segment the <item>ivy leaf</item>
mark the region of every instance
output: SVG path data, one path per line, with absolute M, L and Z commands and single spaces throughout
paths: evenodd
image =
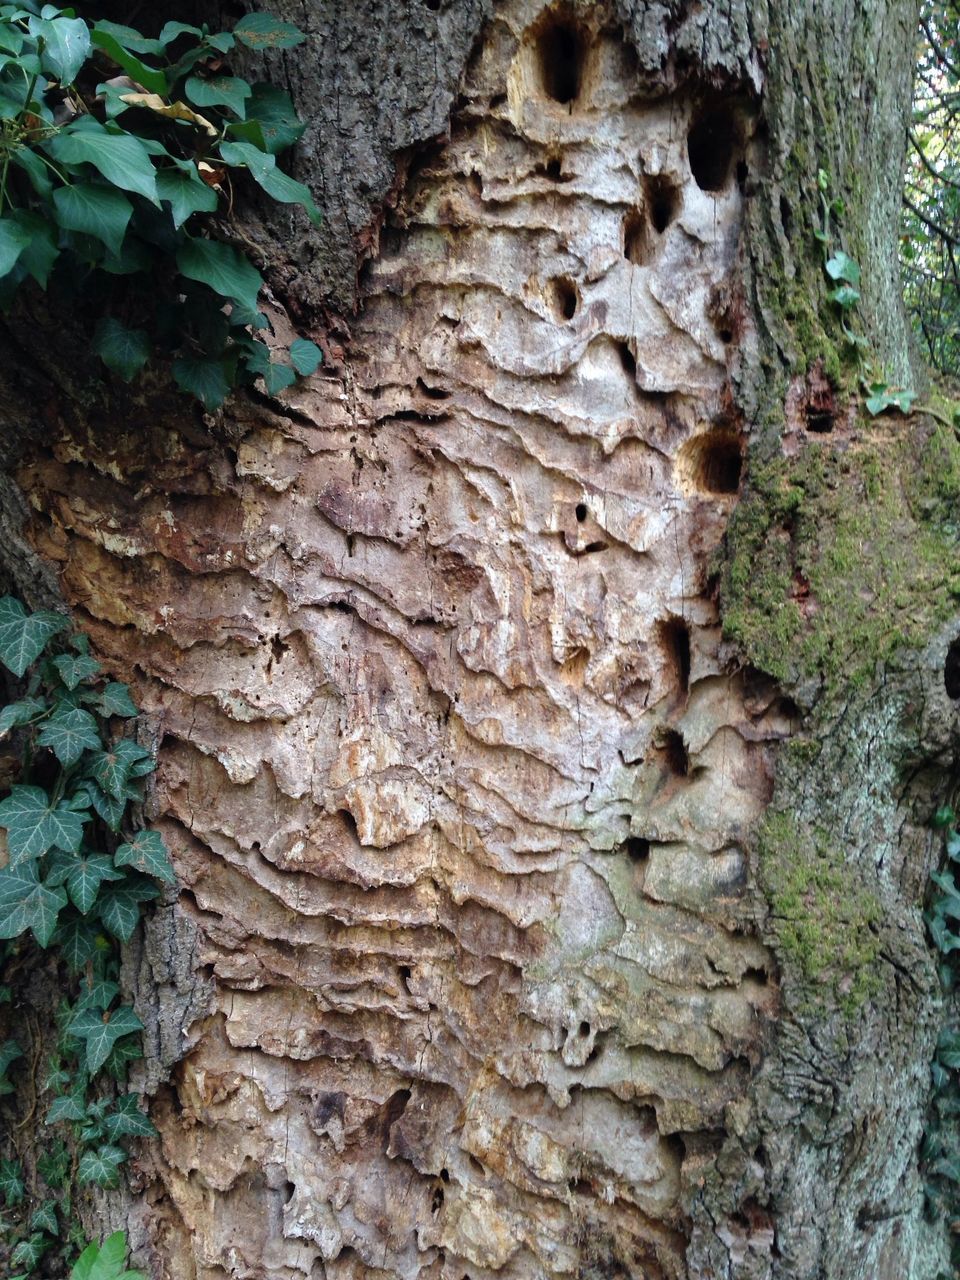
M 96 900 L 100 885 L 106 881 L 116 881 L 122 879 L 122 875 L 114 869 L 108 856 L 94 854 L 78 860 L 66 880 L 66 887 L 70 898 L 81 913 L 85 915 L 90 911 Z
M 25 1056 L 16 1040 L 9 1038 L 0 1045 L 0 1097 L 8 1095 L 14 1091 L 14 1087 L 6 1078 L 6 1074 L 13 1062 Z
M 243 305 L 256 310 L 257 298 L 263 283 L 261 276 L 243 255 L 231 246 L 214 241 L 199 239 L 189 239 L 178 249 L 176 266 L 184 277 L 207 285 L 222 297 L 235 299 Z
M 156 830 L 143 830 L 138 832 L 127 842 L 119 846 L 114 857 L 116 866 L 130 866 L 143 873 L 172 884 L 177 882 L 164 841 Z
M 48 1200 L 41 1203 L 31 1216 L 30 1222 L 31 1230 L 47 1232 L 51 1236 L 56 1236 L 58 1232 L 57 1210 L 56 1201 Z
M 185 83 L 184 90 L 189 100 L 199 107 L 226 106 L 238 116 L 243 118 L 245 114 L 245 103 L 252 95 L 252 88 L 248 82 L 237 77 L 221 75 L 205 79 L 195 76 L 189 77 Z
M 318 226 L 322 219 L 310 191 L 305 185 L 292 178 L 277 167 L 276 157 L 261 150 L 247 142 L 223 142 L 220 148 L 221 157 L 229 164 L 247 167 L 255 181 L 274 199 L 283 203 L 296 203 L 302 205 L 313 223 Z
M 942 955 L 948 955 L 956 950 L 960 950 L 960 935 L 951 930 L 942 914 L 937 914 L 927 920 L 933 941 Z
M 109 931 L 122 942 L 128 942 L 140 920 L 140 903 L 156 896 L 157 890 L 152 886 L 132 885 L 126 882 L 121 887 L 104 891 L 99 900 L 99 916 Z
M 936 905 L 936 912 L 960 919 L 960 892 L 953 880 L 952 876 L 945 872 L 935 872 L 930 875 L 930 881 L 940 889 L 941 895 Z
M 104 1072 L 121 1084 L 127 1080 L 129 1064 L 141 1058 L 143 1054 L 140 1037 L 129 1036 L 120 1040 L 112 1051 L 103 1068 Z
M 113 187 L 141 195 L 159 207 L 155 171 L 150 155 L 138 138 L 131 134 L 109 131 L 91 116 L 82 116 L 64 127 L 43 145 L 54 160 L 67 165 L 92 164 Z
M 195 26 L 175 21 L 168 21 L 162 29 L 158 38 L 160 44 L 165 48 L 181 36 L 187 34 L 200 38 L 203 34 L 201 29 Z
M 130 739 L 120 739 L 107 750 L 98 752 L 93 759 L 91 770 L 92 776 L 102 789 L 115 798 L 123 798 L 128 779 L 134 766 L 145 760 L 153 764 L 151 752 Z
M 102 1188 L 116 1187 L 119 1183 L 119 1168 L 127 1159 L 126 1153 L 120 1148 L 111 1144 L 105 1144 L 94 1151 L 86 1151 L 79 1161 L 77 1172 L 78 1181 L 82 1184 L 94 1183 Z M 106 1243 L 101 1250 L 93 1269 L 89 1272 L 91 1280 L 101 1272 L 106 1280 L 114 1280 L 117 1271 L 110 1272 L 104 1265 Z M 124 1246 L 119 1265 L 122 1265 L 126 1251 L 124 1238 Z
M 113 317 L 105 317 L 97 326 L 92 345 L 108 368 L 119 374 L 125 381 L 130 382 L 148 361 L 152 347 L 148 336 L 145 330 L 128 328 Z
M 116 65 L 120 67 L 137 83 L 152 93 L 167 96 L 169 91 L 167 79 L 164 73 L 143 63 L 127 46 L 135 49 L 138 44 L 141 51 L 151 53 L 163 51 L 160 42 L 146 41 L 135 32 L 106 21 L 96 23 L 91 33 L 92 42 L 105 53 Z M 144 45 L 153 45 L 157 48 L 143 48 Z
M 9 596 L 0 598 L 0 661 L 17 676 L 22 676 L 28 667 L 42 652 L 51 637 L 69 626 L 67 618 L 53 612 L 43 611 L 28 614 L 19 600 Z
M 19 267 L 27 272 L 42 288 L 46 289 L 51 271 L 60 253 L 59 246 L 54 239 L 54 228 L 48 218 L 27 210 L 17 209 L 11 215 L 15 222 L 20 225 L 29 236 L 29 240 L 19 258 Z
M 78 851 L 82 837 L 83 819 L 62 801 L 53 809 L 45 791 L 37 787 L 17 784 L 13 786 L 7 799 L 0 803 L 0 827 L 7 829 L 11 868 L 26 860 L 39 857 L 53 847 L 72 853 Z
M 23 251 L 30 242 L 30 234 L 12 218 L 0 218 L 0 276 L 5 276 L 12 270 Z
M 139 795 L 133 796 L 128 788 L 120 798 L 110 796 L 98 787 L 93 797 L 94 807 L 97 813 L 110 828 L 114 832 L 119 831 L 120 825 L 125 815 L 127 806 L 130 799 L 141 799 Z
M 118 682 L 109 682 L 100 693 L 97 705 L 101 714 L 105 716 L 136 717 L 137 709 L 130 696 L 129 687 L 125 684 Z
M 119 43 L 124 49 L 138 53 L 153 55 L 161 55 L 165 51 L 161 40 L 145 36 L 139 31 L 134 28 L 106 20 L 101 20 L 96 24 L 94 35 L 109 35 Z
M 25 1194 L 25 1186 L 21 1166 L 19 1161 L 8 1159 L 0 1159 L 0 1193 L 8 1207 L 13 1207 L 23 1201 Z
M 21 51 L 25 38 L 24 33 L 12 24 L 12 21 L 8 15 L 7 22 L 12 25 L 4 25 L 0 26 L 0 50 L 15 55 Z
M 223 361 L 186 358 L 178 358 L 173 363 L 173 372 L 174 378 L 180 388 L 200 401 L 208 412 L 220 408 L 232 388 Z
M 309 376 L 313 374 L 322 361 L 322 352 L 318 346 L 309 340 L 298 338 L 292 342 L 289 351 L 291 362 L 300 376 Z
M 11 1064 L 25 1055 L 16 1040 L 9 1038 L 0 1045 L 0 1076 L 4 1075 Z
M 0 737 L 12 728 L 26 724 L 45 711 L 47 704 L 38 698 L 29 697 L 7 705 L 0 710 Z
M 64 229 L 92 236 L 100 240 L 112 252 L 119 253 L 133 210 L 130 201 L 120 192 L 105 184 L 97 182 L 81 182 L 57 188 L 53 194 L 57 222 Z
M 59 1141 L 45 1151 L 37 1160 L 37 1169 L 47 1186 L 52 1189 L 56 1189 L 64 1185 L 69 1169 L 69 1153 L 64 1142 Z
M 86 1107 L 83 1088 L 81 1086 L 69 1093 L 59 1095 L 52 1102 L 47 1110 L 44 1123 L 50 1125 L 66 1121 L 75 1122 L 83 1120 L 86 1113 Z
M 38 154 L 26 146 L 21 146 L 8 153 L 12 162 L 24 171 L 36 193 L 45 199 L 49 199 L 53 192 L 53 184 L 46 166 Z
M 195 168 L 191 166 L 195 177 L 180 169 L 163 169 L 157 173 L 157 189 L 161 200 L 170 204 L 174 226 L 179 229 L 194 212 L 213 212 L 218 207 L 218 196 L 215 190 L 202 181 Z
M 113 1141 L 126 1136 L 148 1137 L 156 1135 L 156 1130 L 151 1120 L 139 1107 L 139 1096 L 133 1093 L 129 1093 L 118 1098 L 110 1114 L 105 1117 L 105 1128 L 108 1137 Z
M 43 41 L 41 60 L 43 70 L 64 87 L 72 84 L 91 51 L 90 33 L 86 23 L 82 19 L 58 16 L 53 18 L 31 19 L 29 23 L 30 33 Z
M 861 275 L 859 264 L 851 257 L 842 251 L 838 250 L 825 262 L 825 270 L 832 280 L 843 280 L 856 288 L 860 285 Z
M 859 290 L 848 284 L 842 284 L 828 294 L 828 300 L 846 310 L 856 306 L 861 296 Z
M 205 44 L 215 49 L 221 53 L 228 53 L 234 48 L 236 41 L 232 32 L 221 32 L 217 33 L 208 33 L 204 38 Z
M 92 1077 L 103 1066 L 114 1046 L 123 1036 L 141 1031 L 144 1026 L 131 1007 L 122 1005 L 111 1013 L 101 1014 L 91 1009 L 82 1010 L 73 1016 L 68 1026 L 69 1034 L 84 1042 L 86 1051 L 85 1058 L 86 1069 Z
M 102 745 L 96 720 L 90 713 L 81 708 L 60 705 L 43 724 L 38 739 L 40 745 L 49 747 L 64 766 L 68 768 L 77 762 L 85 749 L 96 750 Z
M 84 986 L 74 1008 L 75 1013 L 85 1010 L 94 1009 L 102 1014 L 119 994 L 119 985 L 115 982 L 103 979 Z
M 259 126 L 265 150 L 272 154 L 278 154 L 296 143 L 305 131 L 305 126 L 299 119 L 290 96 L 284 91 L 267 84 L 254 84 L 252 95 L 247 104 L 247 121 L 229 126 L 229 132 L 251 142 L 257 141 L 249 132 L 249 126 L 254 123 Z
M 254 338 L 245 344 L 248 354 L 245 359 L 247 370 L 256 377 L 263 377 L 268 394 L 275 395 L 293 384 L 296 380 L 296 372 L 291 366 L 270 360 L 270 347 Z
M 254 13 L 246 16 L 233 28 L 233 35 L 248 47 L 257 50 L 284 49 L 296 47 L 307 38 L 298 28 L 287 22 L 265 13 Z
M 29 1237 L 21 1241 L 13 1250 L 10 1256 L 11 1263 L 16 1267 L 25 1266 L 28 1273 L 36 1268 L 44 1253 L 49 1249 L 53 1242 L 50 1238 L 41 1232 L 35 1232 Z
M 35 864 L 16 869 L 7 868 L 0 872 L 0 939 L 16 938 L 29 927 L 40 946 L 45 949 L 53 936 L 60 910 L 67 904 L 66 894 L 61 888 L 49 889 L 37 880 Z
M 100 664 L 85 654 L 75 655 L 64 654 L 56 657 L 52 660 L 52 664 L 66 687 L 72 691 L 83 681 L 98 674 L 100 670 Z
M 72 917 L 59 925 L 54 940 L 61 955 L 73 973 L 81 972 L 89 959 L 95 954 L 97 947 L 97 938 L 99 931 L 93 924 L 78 917 Z

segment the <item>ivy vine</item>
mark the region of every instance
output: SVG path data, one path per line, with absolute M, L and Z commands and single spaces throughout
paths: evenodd
M 0 1160 L 0 1195 L 6 1211 L 2 1225 L 13 1239 L 10 1260 L 20 1279 L 34 1275 L 59 1248 L 73 1221 L 74 1187 L 117 1187 L 130 1140 L 155 1134 L 138 1095 L 124 1088 L 129 1064 L 142 1055 L 140 1018 L 122 999 L 119 984 L 119 947 L 132 937 L 144 906 L 176 879 L 160 834 L 137 828 L 133 815 L 143 799 L 144 780 L 155 768 L 152 753 L 121 731 L 138 713 L 126 685 L 105 678 L 83 635 L 68 633 L 68 619 L 53 612 L 28 613 L 16 598 L 0 599 L 0 661 L 21 684 L 19 698 L 0 709 L 0 735 L 16 752 L 17 776 L 0 805 L 0 827 L 6 834 L 6 864 L 0 871 L 0 1001 L 11 1007 L 15 995 L 10 973 L 30 957 L 30 939 L 43 950 L 52 948 L 70 976 L 56 1014 L 57 1042 L 41 1081 L 32 1082 L 44 1101 L 44 1120 L 52 1135 L 29 1177 L 14 1154 Z M 26 1056 L 23 1044 L 11 1034 L 0 1045 L 0 1097 L 14 1093 L 13 1076 Z
M 821 214 L 821 224 L 814 228 L 814 236 L 822 248 L 824 271 L 830 283 L 827 299 L 835 308 L 845 340 L 856 354 L 865 408 L 872 417 L 892 409 L 904 414 L 909 413 L 917 396 L 914 391 L 890 384 L 884 374 L 870 357 L 869 341 L 853 328 L 854 316 L 861 300 L 861 268 L 858 262 L 842 249 L 834 246 L 834 228 L 839 226 L 845 212 L 843 200 L 831 195 L 831 178 L 825 170 L 820 169 L 816 178 Z
M 245 253 L 224 238 L 243 239 L 229 221 L 234 183 L 253 182 L 275 201 L 300 205 L 316 224 L 320 216 L 308 187 L 283 172 L 276 160 L 304 131 L 288 94 L 266 83 L 252 83 L 232 73 L 229 58 L 238 44 L 252 50 L 293 48 L 307 38 L 295 26 L 263 12 L 246 15 L 230 33 L 169 21 L 154 39 L 110 20 L 90 24 L 71 9 L 24 0 L 0 5 L 0 308 L 8 309 L 24 285 L 71 294 L 101 316 L 92 346 L 108 369 L 130 382 L 152 361 L 169 370 L 178 385 L 211 411 L 221 405 L 232 388 L 259 382 L 274 395 L 317 368 L 322 355 L 314 343 L 300 337 L 285 352 L 266 341 L 270 327 L 257 302 L 264 281 Z

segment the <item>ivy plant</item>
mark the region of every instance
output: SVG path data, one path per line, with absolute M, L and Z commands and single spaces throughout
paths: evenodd
M 268 323 L 258 306 L 264 279 L 236 242 L 244 239 L 229 223 L 234 183 L 254 182 L 274 201 L 300 205 L 315 223 L 320 217 L 309 189 L 282 171 L 277 160 L 304 132 L 291 100 L 281 89 L 233 75 L 229 59 L 238 45 L 254 50 L 292 48 L 307 38 L 296 27 L 266 13 L 248 14 L 229 33 L 169 21 L 154 39 L 112 21 L 87 22 L 72 9 L 24 0 L 0 5 L 0 307 L 9 307 L 23 285 L 71 292 L 99 316 L 92 345 L 106 367 L 129 382 L 154 361 L 169 367 L 177 384 L 210 410 L 219 406 L 233 387 L 261 382 L 269 394 L 277 393 L 316 369 L 322 355 L 314 343 L 299 338 L 284 352 L 266 342 Z
M 939 1037 L 932 1065 L 932 1101 L 921 1150 L 929 1206 L 952 1224 L 952 1265 L 960 1270 L 960 1149 L 956 1140 L 960 1125 L 960 1022 L 954 1017 L 946 1022 Z M 939 957 L 939 976 L 946 998 L 954 1000 L 960 985 L 960 820 L 951 806 L 943 806 L 934 816 L 934 826 L 943 830 L 945 837 L 945 866 L 931 876 L 926 923 Z
M 0 597 L 0 661 L 19 683 L 19 696 L 0 710 L 0 737 L 17 750 L 20 776 L 0 803 L 0 826 L 6 834 L 6 864 L 0 871 L 0 936 L 7 964 L 28 944 L 55 950 L 69 977 L 56 1015 L 57 1043 L 42 1080 L 34 1083 L 52 1139 L 38 1162 L 32 1186 L 17 1159 L 0 1159 L 0 1202 L 17 1217 L 10 1259 L 19 1276 L 35 1275 L 60 1245 L 61 1227 L 71 1214 L 73 1188 L 89 1185 L 116 1187 L 132 1140 L 155 1133 L 137 1095 L 124 1088 L 129 1064 L 141 1055 L 141 1021 L 132 1007 L 123 1002 L 119 985 L 119 945 L 131 939 L 145 904 L 176 879 L 163 840 L 156 831 L 136 829 L 130 811 L 142 802 L 144 779 L 155 769 L 152 753 L 121 731 L 138 713 L 126 685 L 105 677 L 84 636 L 68 633 L 68 619 L 54 612 L 28 612 L 16 598 Z M 14 1092 L 9 1072 L 18 1070 L 25 1051 L 14 1038 L 0 1043 L 0 1096 Z M 88 1274 L 111 1275 L 97 1261 Z
M 854 329 L 854 316 L 861 300 L 861 267 L 855 258 L 833 244 L 845 212 L 844 202 L 831 194 L 831 178 L 825 170 L 818 169 L 817 184 L 822 223 L 814 228 L 814 236 L 822 248 L 824 271 L 830 283 L 827 299 L 836 310 L 844 337 L 857 357 L 865 408 L 872 417 L 892 409 L 908 415 L 917 396 L 915 392 L 890 384 L 869 356 L 869 344 L 866 338 Z

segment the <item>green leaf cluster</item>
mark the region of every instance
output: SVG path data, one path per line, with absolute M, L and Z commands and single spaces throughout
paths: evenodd
M 9 1255 L 22 1278 L 42 1271 L 61 1244 L 59 1224 L 69 1217 L 71 1185 L 117 1186 L 130 1140 L 155 1133 L 138 1095 L 122 1090 L 130 1062 L 141 1056 L 142 1022 L 120 994 L 118 949 L 135 931 L 144 905 L 176 878 L 162 839 L 157 831 L 133 829 L 128 809 L 142 801 L 144 781 L 155 767 L 151 752 L 118 729 L 137 714 L 127 686 L 105 677 L 84 636 L 69 634 L 67 619 L 52 612 L 29 613 L 17 599 L 0 597 L 0 661 L 20 684 L 19 698 L 0 709 L 0 738 L 18 750 L 22 772 L 0 803 L 0 828 L 5 834 L 6 863 L 0 870 L 0 963 L 11 959 L 11 948 L 25 947 L 30 936 L 42 949 L 54 946 L 73 979 L 74 998 L 64 998 L 57 1012 L 58 1039 L 42 1091 L 47 1126 L 70 1126 L 72 1145 L 53 1140 L 38 1162 L 36 1172 L 50 1194 L 31 1209 L 26 1201 L 35 1194 L 17 1160 L 0 1160 L 0 1199 L 20 1220 Z M 118 1273 L 127 1249 L 111 1243 L 80 1258 L 80 1275 L 111 1277 Z M 0 1099 L 15 1092 L 8 1072 L 25 1056 L 19 1043 L 11 1037 L 0 1043 Z M 0 1003 L 10 988 L 0 987 Z
M 177 384 L 213 411 L 233 387 L 261 382 L 272 395 L 318 367 L 321 352 L 304 338 L 285 353 L 256 335 L 269 327 L 257 304 L 264 281 L 245 253 L 229 242 L 233 184 L 253 183 L 275 201 L 300 205 L 315 224 L 320 217 L 310 190 L 281 170 L 276 158 L 304 132 L 288 94 L 270 85 L 250 82 L 229 72 L 229 57 L 238 43 L 254 50 L 290 48 L 307 38 L 292 25 L 263 12 L 246 16 L 230 33 L 169 21 L 155 40 L 106 19 L 91 24 L 70 10 L 26 0 L 0 6 L 0 307 L 9 306 L 25 283 L 68 291 L 99 312 L 92 347 L 109 369 L 128 382 L 155 360 L 169 368 Z
M 98 663 L 87 654 L 85 637 L 72 637 L 70 651 L 41 658 L 52 639 L 63 631 L 67 621 L 54 613 L 29 614 L 15 598 L 0 598 L 0 660 L 14 675 L 23 676 L 31 663 L 37 664 L 21 698 L 0 710 L 0 736 L 16 734 L 28 767 L 0 805 L 0 828 L 6 832 L 7 864 L 0 872 L 0 939 L 13 939 L 29 930 L 42 948 L 58 941 L 69 966 L 78 973 L 95 954 L 100 936 L 104 933 L 122 942 L 129 940 L 139 918 L 141 904 L 157 895 L 156 879 L 173 882 L 173 871 L 158 833 L 138 831 L 122 842 L 115 839 L 128 805 L 142 799 L 143 779 L 155 768 L 150 752 L 130 738 L 112 738 L 109 720 L 131 718 L 136 713 L 125 685 L 102 679 Z
M 146 1280 L 142 1272 L 124 1269 L 128 1251 L 128 1246 L 125 1233 L 119 1231 L 112 1234 L 99 1246 L 95 1241 L 88 1244 L 71 1270 L 70 1280 Z

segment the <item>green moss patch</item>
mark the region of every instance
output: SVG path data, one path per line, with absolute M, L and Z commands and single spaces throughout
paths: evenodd
M 867 426 L 860 440 L 809 439 L 797 457 L 756 462 L 750 469 L 749 492 L 734 513 L 728 533 L 726 561 L 721 572 L 721 601 L 725 635 L 737 644 L 745 660 L 785 683 L 819 678 L 827 695 L 862 686 L 882 663 L 900 650 L 921 646 L 935 626 L 956 610 L 960 592 L 960 558 L 957 554 L 960 511 L 960 446 L 948 429 L 927 430 L 905 423 L 894 428 Z
M 812 831 L 789 813 L 770 810 L 758 830 L 758 862 L 761 885 L 770 905 L 770 920 L 781 962 L 791 980 L 790 991 L 801 1013 L 835 1002 L 849 1015 L 880 990 L 881 981 L 876 962 L 882 945 L 876 930 L 884 913 L 879 899 L 861 884 L 854 868 L 845 862 L 841 852 L 832 846 L 824 832 Z

